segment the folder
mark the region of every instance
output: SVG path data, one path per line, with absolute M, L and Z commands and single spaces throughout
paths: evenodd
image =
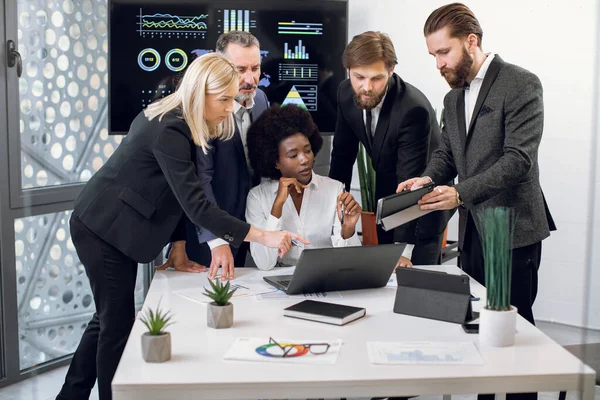
M 385 231 L 388 231 L 413 220 L 432 212 L 434 210 L 429 210 L 423 211 L 418 204 L 418 200 L 428 193 L 432 191 L 434 187 L 434 183 L 429 183 L 415 190 L 407 190 L 388 196 L 382 198 L 378 200 L 376 218 L 377 224 L 382 226 Z

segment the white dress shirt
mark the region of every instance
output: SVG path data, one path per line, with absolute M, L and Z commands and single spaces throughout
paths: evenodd
M 255 104 L 253 97 L 248 101 L 248 105 L 246 106 L 241 105 L 238 101 L 234 101 L 234 113 L 233 113 L 235 121 L 240 133 L 244 150 L 245 155 L 247 164 L 249 169 L 251 168 L 248 155 L 247 140 L 247 133 L 252 121 L 251 122 L 250 113 Z
M 468 89 L 465 89 L 465 111 L 466 131 L 468 135 L 468 133 L 474 110 L 475 105 L 486 73 L 488 69 L 490 64 L 495 56 L 496 55 L 492 53 L 488 53 L 486 60 L 482 65 L 479 70 L 476 76 L 470 84 Z
M 247 140 L 247 132 L 251 124 L 250 113 L 254 105 L 254 98 L 250 98 L 246 107 L 240 104 L 238 101 L 234 101 L 234 111 L 233 113 L 236 125 L 239 130 L 242 142 L 246 160 L 246 163 L 252 177 L 252 171 L 248 155 Z M 229 245 L 229 243 L 220 238 L 215 238 L 215 239 L 207 241 L 208 247 L 212 250 L 216 247 L 223 245 Z
M 341 225 L 337 215 L 337 197 L 343 190 L 343 184 L 330 178 L 318 175 L 313 172 L 311 181 L 305 189 L 299 215 L 290 195 L 287 199 L 282 210 L 281 218 L 276 218 L 270 213 L 277 194 L 279 184 L 279 180 L 270 180 L 259 185 L 250 190 L 247 201 L 246 212 L 246 219 L 248 223 L 261 229 L 269 231 L 286 230 L 300 235 L 312 243 L 304 248 L 321 248 L 355 246 L 362 246 L 356 232 L 349 239 L 343 239 L 341 235 Z M 295 266 L 302 251 L 298 246 L 293 246 L 282 259 L 278 257 L 278 250 L 266 247 L 257 243 L 250 243 L 250 250 L 257 267 L 262 270 L 269 270 L 278 265 Z
M 375 134 L 378 121 L 385 98 L 387 94 L 387 92 L 382 99 L 380 103 L 371 110 L 372 115 L 371 130 L 373 137 Z M 405 258 L 411 259 L 414 248 L 414 244 L 406 244 L 402 254 Z M 367 117 L 366 110 L 363 109 L 363 121 L 365 125 L 365 129 L 367 129 Z
M 371 131 L 373 138 L 375 134 L 378 121 L 385 98 L 387 95 L 387 91 L 386 93 L 378 105 L 374 107 L 371 111 L 372 116 Z M 366 122 L 367 124 L 366 119 L 367 114 L 366 110 L 363 109 L 363 120 L 365 125 L 365 129 L 367 129 Z

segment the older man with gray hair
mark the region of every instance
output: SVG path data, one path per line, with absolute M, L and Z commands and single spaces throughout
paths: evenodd
M 220 36 L 217 41 L 216 52 L 223 54 L 235 65 L 239 75 L 239 91 L 234 106 L 235 134 L 231 140 L 215 140 L 210 143 L 211 147 L 206 154 L 198 147 L 197 152 L 197 173 L 207 197 L 234 217 L 245 220 L 246 201 L 250 188 L 261 182 L 259 178 L 255 177 L 249 163 L 246 141 L 246 134 L 251 123 L 263 113 L 269 106 L 268 100 L 264 92 L 258 88 L 261 71 L 260 43 L 256 37 L 245 31 L 231 31 Z M 245 266 L 248 246 L 243 244 L 238 248 L 232 248 L 227 242 L 201 227 L 195 226 L 188 221 L 186 246 L 173 247 L 167 263 L 195 262 L 206 266 L 210 265 L 209 278 L 216 277 L 218 269 L 222 267 L 221 277 L 225 279 L 234 277 L 234 266 Z

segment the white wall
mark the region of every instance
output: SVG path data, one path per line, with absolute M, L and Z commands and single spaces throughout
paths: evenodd
M 591 268 L 588 269 L 588 284 L 587 288 L 589 295 L 587 302 L 588 306 L 587 319 L 592 323 L 600 320 L 600 75 L 596 75 L 596 110 L 595 130 L 596 134 L 595 139 L 596 144 L 595 149 L 595 156 L 594 175 L 592 179 L 596 183 L 589 188 L 592 199 L 593 215 L 589 217 L 592 222 L 591 235 L 589 239 L 591 243 L 589 254 Z M 600 69 L 600 49 L 597 56 Z M 597 26 L 598 31 L 600 34 L 600 26 Z
M 544 86 L 545 126 L 539 157 L 542 187 L 559 230 L 543 243 L 543 258 L 539 276 L 539 292 L 535 307 L 535 318 L 580 326 L 584 324 L 585 263 L 588 209 L 588 189 L 590 182 L 590 165 L 593 112 L 595 57 L 598 45 L 596 41 L 597 5 L 594 0 L 565 2 L 509 0 L 494 2 L 487 0 L 464 0 L 466 4 L 472 9 L 482 25 L 484 50 L 500 54 L 505 61 L 515 63 L 536 73 Z M 435 68 L 434 59 L 428 54 L 422 32 L 424 21 L 434 9 L 451 1 L 423 0 L 349 0 L 349 38 L 366 30 L 378 30 L 388 33 L 393 40 L 399 60 L 396 70 L 404 79 L 422 90 L 439 112 L 448 87 Z M 588 326 L 600 329 L 600 313 L 597 308 L 587 321 Z M 600 293 L 600 274 L 595 274 L 591 285 Z M 600 255 L 595 255 L 598 267 Z

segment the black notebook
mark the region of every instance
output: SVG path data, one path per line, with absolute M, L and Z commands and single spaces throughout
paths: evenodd
M 337 325 L 342 325 L 362 317 L 366 314 L 366 309 L 362 308 L 310 300 L 305 300 L 284 309 L 284 316 L 310 320 Z

